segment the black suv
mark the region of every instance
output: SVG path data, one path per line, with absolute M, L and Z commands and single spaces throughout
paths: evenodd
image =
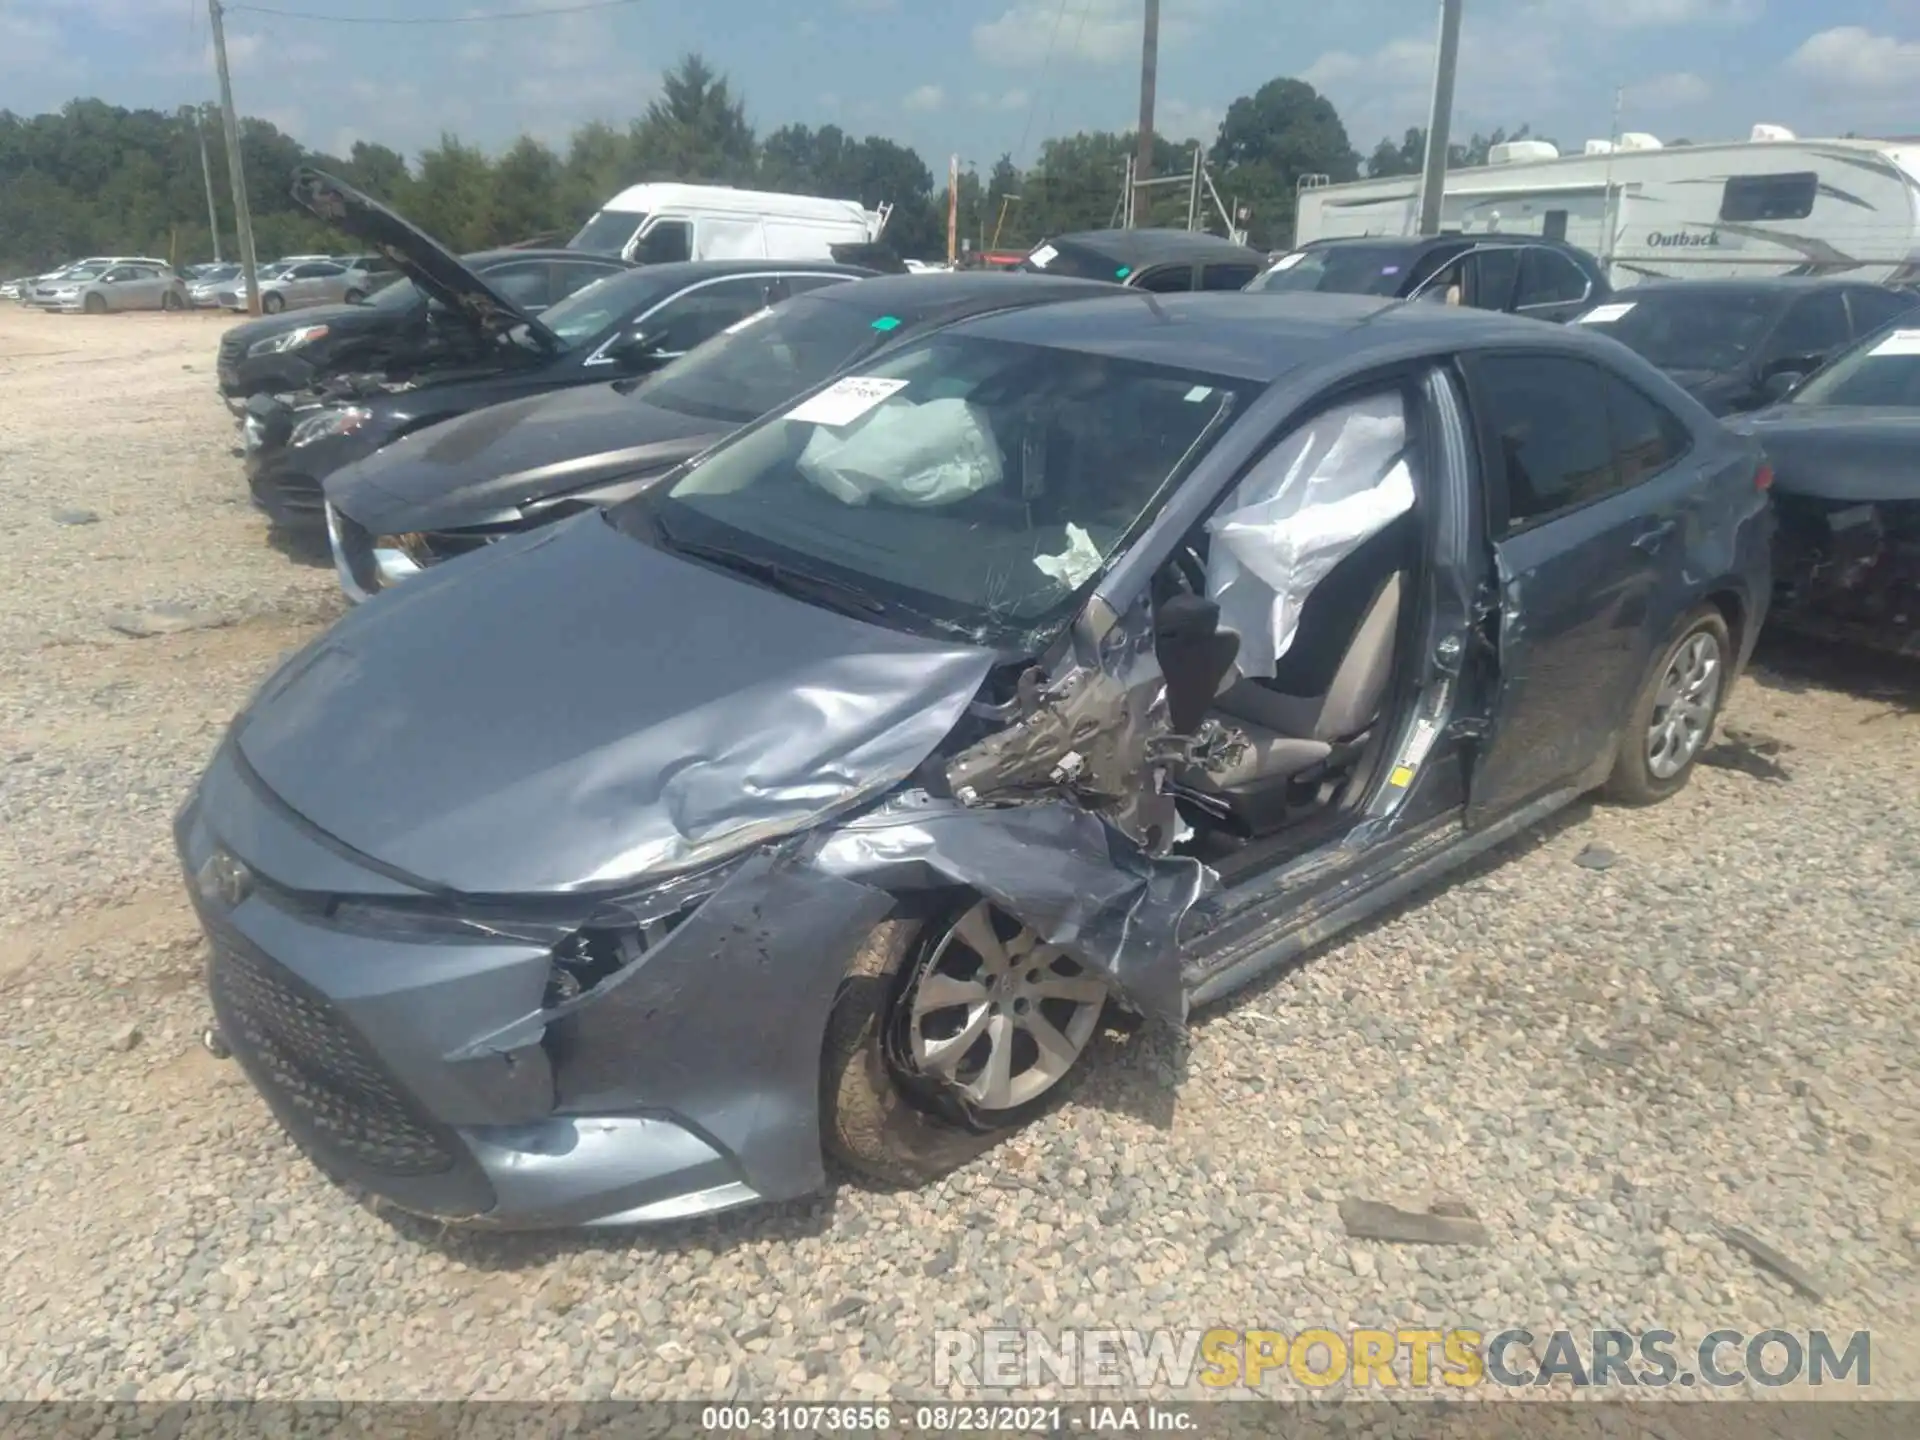
M 1246 289 L 1273 292 L 1318 291 L 1440 301 L 1562 322 L 1613 293 L 1600 262 L 1589 253 L 1566 243 L 1523 234 L 1447 235 L 1420 237 L 1371 237 L 1321 240 L 1280 256 Z

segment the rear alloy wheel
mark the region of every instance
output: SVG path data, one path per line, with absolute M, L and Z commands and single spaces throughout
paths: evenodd
M 278 314 L 284 309 L 285 302 L 283 297 L 277 294 L 269 292 L 261 297 L 262 312 L 268 314 Z
M 1706 749 L 1725 694 L 1733 649 L 1724 618 L 1712 606 L 1704 606 L 1685 617 L 1677 639 L 1662 651 L 1647 677 L 1620 741 L 1614 769 L 1604 789 L 1605 798 L 1628 804 L 1647 804 L 1669 797 L 1685 785 L 1700 754 Z
M 1106 983 L 1027 927 L 979 899 L 931 921 L 888 921 L 876 929 L 852 964 L 830 1018 L 824 1064 L 825 1139 L 830 1153 L 867 1178 L 889 1185 L 923 1185 L 971 1159 L 1057 1101 L 1070 1086 L 1099 1028 L 1109 991 Z
M 83 307 L 86 314 L 98 315 L 106 312 L 107 306 L 103 296 L 97 293 L 90 293 L 84 298 Z

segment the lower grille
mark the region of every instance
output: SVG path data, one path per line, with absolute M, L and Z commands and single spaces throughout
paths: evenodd
M 267 957 L 229 935 L 216 934 L 209 976 L 210 992 L 224 1038 L 290 1134 L 321 1166 L 345 1179 L 378 1188 L 382 1179 L 443 1175 L 461 1164 L 464 1152 L 456 1136 L 413 1101 L 330 1001 Z
M 324 492 L 319 482 L 301 474 L 279 473 L 264 477 L 256 477 L 253 487 L 256 500 L 273 520 L 283 523 L 299 523 L 322 519 L 324 512 Z

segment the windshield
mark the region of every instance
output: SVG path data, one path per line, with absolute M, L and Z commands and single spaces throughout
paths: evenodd
M 815 296 L 802 296 L 743 320 L 637 387 L 636 395 L 653 406 L 743 425 L 825 380 L 859 356 L 884 344 L 900 322 L 892 316 L 877 316 L 868 308 Z
M 591 218 L 567 244 L 569 249 L 619 255 L 647 218 L 646 213 L 612 210 L 602 210 Z
M 860 610 L 892 616 L 906 628 L 962 634 L 975 643 L 1025 649 L 1038 629 L 1068 618 L 1109 558 L 1151 517 L 1175 481 L 1222 433 L 1249 383 L 1081 352 L 945 333 L 874 361 L 714 450 L 667 489 L 647 492 L 613 511 L 616 525 L 669 549 L 680 548 L 750 573 L 777 566 L 796 589 L 836 587 Z
M 275 279 L 279 277 L 292 267 L 295 262 L 283 260 L 268 263 L 259 267 L 256 273 L 258 279 L 263 280 Z
M 71 281 L 81 281 L 93 279 L 104 273 L 110 267 L 106 264 L 88 264 L 74 267 L 60 274 L 59 278 Z
M 1856 407 L 1920 407 L 1920 328 L 1898 328 L 1871 337 L 1820 370 L 1792 395 L 1790 403 L 1797 405 Z
M 196 284 L 208 284 L 231 280 L 238 277 L 240 273 L 240 267 L 235 264 L 219 264 L 207 268 L 196 277 Z
M 1758 291 L 1671 291 L 1650 292 L 1601 304 L 1577 317 L 1577 323 L 1587 324 L 1627 346 L 1661 369 L 1723 372 L 1736 368 L 1765 338 L 1782 306 L 1778 294 Z
M 541 322 L 561 340 L 564 349 L 572 349 L 588 343 L 619 322 L 653 308 L 685 283 L 684 278 L 663 280 L 652 270 L 618 271 L 584 286 L 542 313 Z
M 1276 292 L 1318 292 L 1394 296 L 1407 281 L 1407 268 L 1415 256 L 1405 245 L 1334 245 L 1319 249 L 1299 251 L 1282 257 L 1246 286 L 1247 291 Z

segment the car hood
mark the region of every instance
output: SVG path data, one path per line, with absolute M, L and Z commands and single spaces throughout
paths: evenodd
M 617 476 L 665 470 L 696 454 L 733 428 L 723 423 L 653 406 L 606 383 L 567 389 L 490 406 L 409 435 L 328 479 L 327 500 L 376 535 L 513 522 L 522 504 L 556 497 Z
M 851 619 L 642 544 L 593 514 L 512 539 L 434 570 L 356 608 L 270 678 L 235 726 L 234 745 L 257 779 L 315 828 L 413 883 L 475 895 L 553 894 L 603 889 L 712 863 L 749 846 L 805 829 L 897 786 L 941 743 L 975 696 L 995 657 L 988 651 L 917 637 Z
M 372 330 L 403 323 L 409 318 L 406 313 L 365 305 L 325 304 L 244 321 L 223 331 L 223 339 L 244 354 L 246 347 L 287 330 L 325 324 L 332 330 Z M 222 291 L 237 287 L 240 282 L 222 282 L 214 288 Z
M 1857 503 L 1920 500 L 1920 409 L 1825 406 L 1786 403 L 1728 421 L 1733 428 L 1759 439 L 1773 468 L 1777 491 L 1815 498 Z
M 492 288 L 451 251 L 383 205 L 328 174 L 306 166 L 296 169 L 292 192 L 294 199 L 316 216 L 331 223 L 387 258 L 421 289 L 467 320 L 490 339 L 524 325 L 535 343 L 550 354 L 565 348 L 556 336 L 539 321 Z

